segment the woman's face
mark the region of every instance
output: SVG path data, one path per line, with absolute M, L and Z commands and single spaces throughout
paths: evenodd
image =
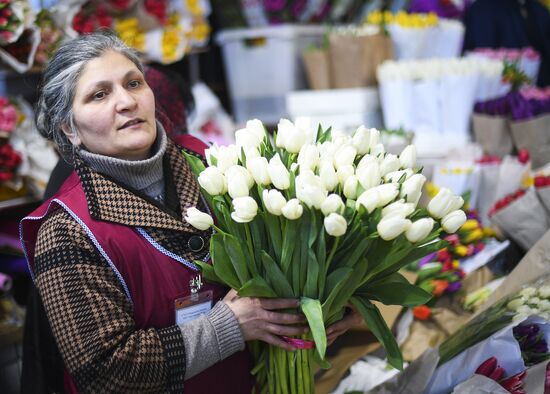
M 63 128 L 68 137 L 74 145 L 82 144 L 91 152 L 126 160 L 142 160 L 149 156 L 150 149 L 156 138 L 155 107 L 154 96 L 152 91 L 147 84 L 143 75 L 133 62 L 120 53 L 113 51 L 107 51 L 101 56 L 88 62 L 85 66 L 76 87 L 73 103 L 73 114 L 77 129 L 76 135 L 72 134 L 68 127 Z

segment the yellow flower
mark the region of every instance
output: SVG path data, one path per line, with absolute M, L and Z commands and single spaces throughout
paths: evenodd
M 371 24 L 378 25 L 382 24 L 383 18 L 383 16 L 381 12 L 377 10 L 368 14 L 367 19 L 367 23 Z
M 431 198 L 435 197 L 439 191 L 439 189 L 434 183 L 430 182 L 428 182 L 425 187 L 428 194 Z
M 464 223 L 460 229 L 460 231 L 470 231 L 479 228 L 479 223 L 477 220 L 473 219 L 469 219 Z
M 460 262 L 458 260 L 454 260 L 453 259 L 452 264 L 453 269 L 458 269 L 460 266 Z
M 483 230 L 482 230 L 478 228 L 474 230 L 470 233 L 464 238 L 464 242 L 468 244 L 482 239 L 484 236 Z
M 484 237 L 494 237 L 496 236 L 496 232 L 490 227 L 484 227 L 483 229 L 483 233 Z
M 190 13 L 195 14 L 193 15 L 198 15 L 202 14 L 202 9 L 198 0 L 187 0 L 187 7 Z
M 466 246 L 462 245 L 459 245 L 455 246 L 455 252 L 458 256 L 463 257 L 467 255 L 468 253 L 468 249 Z

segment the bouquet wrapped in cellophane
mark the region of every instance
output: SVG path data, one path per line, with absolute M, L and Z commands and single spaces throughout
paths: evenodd
M 408 282 L 398 271 L 407 264 L 441 248 L 445 241 L 438 239 L 441 232 L 454 233 L 467 219 L 460 209 L 464 201 L 444 188 L 430 202 L 427 208 L 417 208 L 425 178 L 416 167 L 416 152 L 414 146 L 407 146 L 399 156 L 387 153 L 379 142 L 380 131 L 361 127 L 351 136 L 319 127 L 315 132 L 308 118 L 298 118 L 295 123 L 282 118 L 272 139 L 260 121 L 253 120 L 235 134 L 236 145 L 214 146 L 206 150 L 207 168 L 198 157 L 185 155 L 201 186 L 206 200 L 216 219 L 215 226 L 209 215 L 192 208 L 187 210 L 185 219 L 196 228 L 215 227 L 210 246 L 212 265 L 199 262 L 204 278 L 235 288 L 241 296 L 300 298 L 301 309 L 311 330 L 301 338 L 283 338 L 299 348 L 292 353 L 263 343 L 254 343 L 252 349 L 256 365 L 253 371 L 263 393 L 313 393 L 314 363 L 326 368 L 325 354 L 327 341 L 325 327 L 343 318 L 347 306 L 352 305 L 359 311 L 369 328 L 385 348 L 390 365 L 402 369 L 402 357 L 396 341 L 373 300 L 390 305 L 417 306 L 429 300 L 430 294 Z

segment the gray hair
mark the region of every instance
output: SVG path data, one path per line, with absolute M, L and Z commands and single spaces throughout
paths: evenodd
M 41 135 L 57 144 L 60 153 L 67 162 L 71 163 L 74 155 L 74 148 L 62 129 L 62 125 L 67 125 L 73 134 L 77 132 L 72 108 L 76 86 L 84 67 L 88 62 L 102 56 L 107 50 L 115 51 L 123 55 L 135 64 L 138 69 L 143 73 L 143 66 L 136 52 L 130 48 L 111 32 L 103 31 L 97 33 L 87 34 L 62 44 L 50 60 L 43 75 L 40 95 L 35 113 L 36 126 Z

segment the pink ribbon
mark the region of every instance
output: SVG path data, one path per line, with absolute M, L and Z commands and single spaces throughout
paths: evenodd
M 281 337 L 289 344 L 293 346 L 298 349 L 312 349 L 316 346 L 314 341 L 305 340 L 296 338 L 292 338 L 284 336 Z

